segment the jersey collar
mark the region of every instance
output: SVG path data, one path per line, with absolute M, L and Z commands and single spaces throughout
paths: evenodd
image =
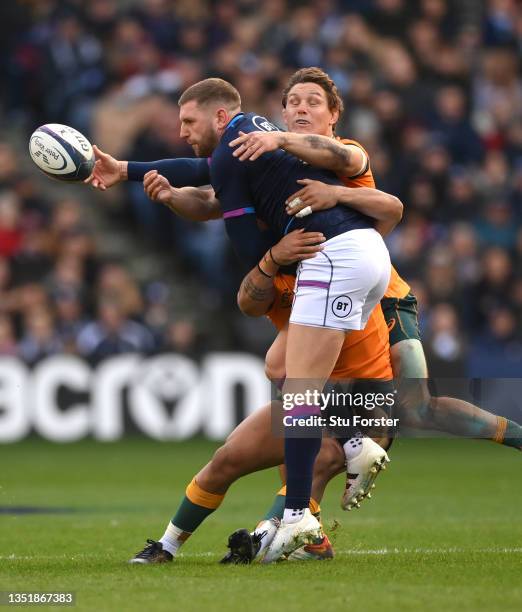
M 245 114 L 244 112 L 240 112 L 232 118 L 225 128 L 225 131 L 233 127 L 243 118 Z

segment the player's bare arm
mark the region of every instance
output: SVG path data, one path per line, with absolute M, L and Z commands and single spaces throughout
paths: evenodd
M 330 170 L 344 176 L 354 176 L 360 174 L 364 169 L 367 163 L 367 156 L 361 148 L 354 145 L 341 143 L 332 137 L 313 134 L 303 134 L 291 132 L 269 132 L 257 131 L 246 134 L 240 132 L 240 136 L 231 142 L 230 146 L 235 148 L 233 155 L 242 161 L 258 159 L 262 154 L 280 148 L 312 165 Z
M 292 232 L 284 237 L 266 253 L 261 260 L 244 278 L 239 289 L 237 299 L 239 308 L 246 315 L 256 317 L 266 314 L 274 300 L 274 290 L 273 279 L 281 266 L 289 265 L 298 261 L 315 257 L 316 253 L 322 250 L 321 244 L 326 239 L 321 232 L 307 232 L 300 229 Z
M 353 188 L 326 184 L 322 182 L 308 179 L 302 179 L 297 182 L 305 186 L 286 200 L 286 210 L 289 215 L 294 215 L 301 217 L 314 212 L 331 208 L 337 204 L 344 204 L 377 220 L 376 229 L 383 235 L 389 234 L 401 219 L 403 212 L 403 204 L 397 197 L 382 191 L 373 188 L 363 187 Z
M 222 212 L 218 201 L 215 197 L 213 189 L 209 189 L 190 187 L 176 188 L 172 187 L 167 179 L 155 170 L 152 170 L 145 174 L 143 183 L 146 195 L 152 200 L 163 204 L 173 212 L 182 218 L 192 221 L 206 221 L 214 219 L 218 219 L 222 217 Z
M 243 314 L 254 317 L 258 317 L 264 315 L 270 308 L 274 300 L 275 292 L 273 281 L 273 276 L 263 272 L 260 263 L 259 265 L 261 269 L 257 267 L 253 268 L 244 278 L 240 286 L 237 297 L 238 305 Z

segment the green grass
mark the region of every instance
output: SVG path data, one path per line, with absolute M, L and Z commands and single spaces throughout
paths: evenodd
M 229 533 L 238 527 L 252 527 L 270 502 L 279 482 L 275 469 L 245 478 L 233 487 L 220 510 L 206 521 L 173 564 L 162 566 L 128 566 L 125 561 L 143 546 L 146 537 L 159 538 L 173 513 L 188 481 L 217 446 L 201 440 L 172 444 L 133 439 L 115 444 L 101 444 L 90 441 L 61 446 L 33 440 L 0 448 L 0 506 L 47 506 L 75 508 L 73 513 L 53 515 L 0 515 L 0 590 L 49 591 L 61 590 L 77 592 L 76 610 L 249 610 L 345 610 L 384 611 L 521 610 L 522 543 L 520 454 L 487 442 L 430 440 L 398 441 L 393 447 L 391 468 L 379 478 L 374 498 L 357 511 L 343 514 L 338 505 L 343 483 L 341 478 L 331 483 L 322 507 L 327 527 L 334 518 L 342 524 L 332 535 L 337 556 L 332 562 L 285 563 L 271 566 L 230 567 L 217 565 Z

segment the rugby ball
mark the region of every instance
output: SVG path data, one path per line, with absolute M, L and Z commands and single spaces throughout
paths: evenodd
M 82 181 L 90 176 L 95 162 L 95 158 L 92 147 L 88 139 L 75 129 L 65 125 L 52 123 L 40 126 L 33 133 L 30 138 L 29 147 L 30 156 L 39 169 L 52 178 L 62 181 Z

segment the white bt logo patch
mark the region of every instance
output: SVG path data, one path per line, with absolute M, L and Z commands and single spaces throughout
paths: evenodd
M 269 122 L 266 118 L 257 115 L 252 118 L 252 120 L 255 126 L 260 130 L 269 132 L 274 131 L 281 131 L 276 126 Z

